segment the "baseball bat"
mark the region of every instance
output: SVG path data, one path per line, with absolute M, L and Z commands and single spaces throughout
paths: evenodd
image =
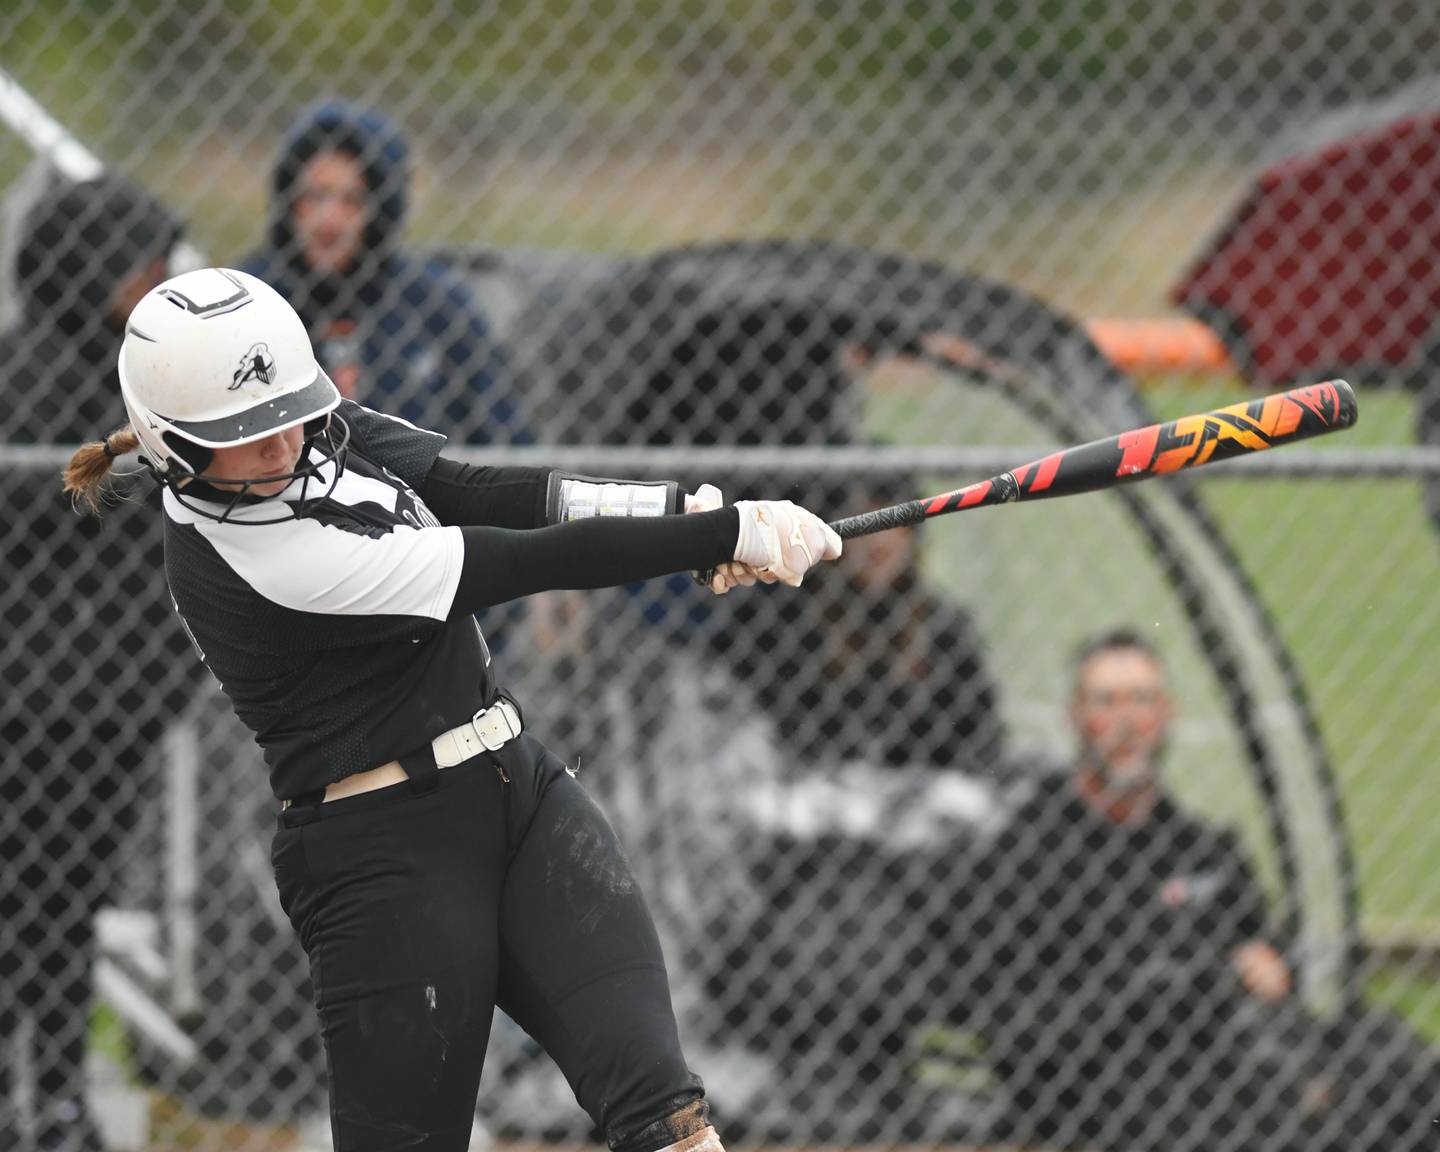
M 932 497 L 910 501 L 833 521 L 830 526 L 844 539 L 917 524 L 940 515 L 990 505 L 1054 498 L 1109 488 L 1315 437 L 1353 426 L 1358 418 L 1358 405 L 1350 384 L 1338 379 L 1302 387 L 1149 426 L 1064 449 L 994 477 Z

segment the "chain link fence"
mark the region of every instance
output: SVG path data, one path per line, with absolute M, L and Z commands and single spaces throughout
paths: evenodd
M 1110 1148 L 1418 1148 L 1433 1140 L 1440 1017 L 1440 844 L 1424 815 L 1425 785 L 1440 748 L 1436 526 L 1424 503 L 1440 462 L 1416 437 L 1440 304 L 1423 209 L 1436 178 L 1436 11 L 1415 3 L 977 4 L 683 0 L 394 5 L 328 0 L 273 6 L 71 2 L 0 11 L 0 186 L 5 190 L 0 349 L 0 641 L 0 967 L 0 1143 L 63 1131 L 82 1086 L 112 1148 L 326 1148 L 324 1065 L 303 957 L 273 895 L 261 760 L 172 622 L 154 512 L 124 507 L 78 522 L 55 488 L 70 446 L 117 425 L 114 313 L 158 273 L 203 259 L 259 271 L 291 296 L 336 383 L 365 403 L 451 433 L 456 456 L 720 483 L 728 497 L 791 496 L 831 518 L 984 477 L 1063 445 L 1258 393 L 1270 364 L 1352 372 L 1363 420 L 1343 441 L 1083 499 L 976 513 L 859 542 L 799 592 L 758 587 L 715 600 L 685 578 L 492 610 L 481 622 L 532 729 L 570 760 L 619 829 L 661 929 L 688 1054 L 732 1143 Z M 1076 646 L 1130 628 L 1161 657 L 1175 712 L 1156 753 L 1169 802 L 1152 819 L 1107 820 L 1075 798 L 1088 712 L 1076 706 Z M 558 1073 L 523 1031 L 497 1015 L 474 1139 L 581 1142 L 592 1136 Z M 1216 330 L 1238 366 L 1230 376 L 1136 381 L 1072 318 L 1172 316 L 1172 298 Z M 1274 275 L 1266 281 L 1232 244 L 1248 235 Z M 1327 200 L 1327 157 L 1350 168 Z M 1412 294 L 1376 271 L 1401 260 Z

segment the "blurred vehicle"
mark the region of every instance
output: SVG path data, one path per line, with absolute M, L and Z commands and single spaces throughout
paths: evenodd
M 1270 161 L 1256 174 L 1252 188 L 1171 291 L 1172 301 L 1208 325 L 1226 343 L 1232 363 L 1251 381 L 1267 387 L 1338 375 L 1364 382 L 1414 382 L 1427 346 L 1440 338 L 1440 213 L 1435 210 L 1435 188 L 1440 185 L 1440 79 L 1431 78 L 1378 103 L 1339 109 L 1284 136 Z

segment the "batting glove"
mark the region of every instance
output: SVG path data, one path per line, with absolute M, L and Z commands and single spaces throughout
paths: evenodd
M 841 554 L 843 545 L 840 537 L 822 520 L 807 510 L 787 500 L 783 501 L 738 501 L 735 505 L 740 517 L 740 530 L 733 559 L 736 563 L 750 567 L 758 578 L 765 583 L 782 582 L 791 586 L 799 586 L 806 572 L 819 561 L 837 559 Z

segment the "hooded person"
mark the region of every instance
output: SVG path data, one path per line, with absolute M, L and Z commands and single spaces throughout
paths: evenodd
M 188 694 L 183 656 L 188 645 L 153 574 L 164 565 L 160 526 L 141 519 L 77 518 L 53 470 L 20 462 L 0 470 L 0 498 L 7 510 L 0 531 L 0 948 L 0 1037 L 16 1037 L 19 1014 L 34 1018 L 34 1041 L 27 1061 L 35 1079 L 38 1146 L 46 1152 L 99 1152 L 100 1144 L 84 1108 L 83 1080 L 96 906 L 105 899 L 119 847 L 130 823 L 145 757 Z M 0 444 L 72 444 L 121 421 L 114 402 L 124 318 L 137 300 L 168 274 L 168 256 L 181 234 L 180 222 L 154 198 L 114 176 L 72 185 L 47 176 L 32 203 L 14 215 L 14 282 L 19 318 L 0 348 Z M 144 488 L 122 476 L 112 490 L 116 498 L 144 499 Z M 0 1085 L 0 1145 L 8 1147 L 4 1107 L 10 1095 Z
M 264 245 L 238 266 L 274 286 L 302 317 L 322 364 L 345 397 L 417 423 L 440 423 L 454 430 L 454 437 L 472 443 L 519 443 L 531 440 L 506 377 L 500 348 L 465 284 L 441 263 L 411 256 L 400 249 L 411 178 L 409 146 L 396 128 L 377 113 L 328 102 L 303 113 L 284 138 L 273 173 L 270 217 Z

